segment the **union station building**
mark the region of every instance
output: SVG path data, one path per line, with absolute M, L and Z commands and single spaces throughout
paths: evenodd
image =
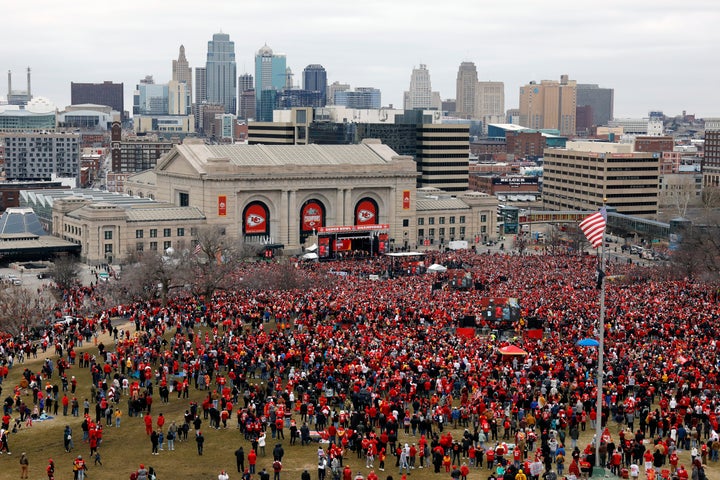
M 125 194 L 145 201 L 152 200 L 156 206 L 126 202 L 111 207 L 104 203 L 102 208 L 67 198 L 56 203 L 53 209 L 53 233 L 83 245 L 83 259 L 89 263 L 106 262 L 108 250 L 114 254 L 113 261 L 120 262 L 128 252 L 179 246 L 179 241 L 191 246 L 194 229 L 205 225 L 219 226 L 230 239 L 282 249 L 285 254 L 295 254 L 316 243 L 320 258 L 333 258 L 345 250 L 378 254 L 393 250 L 443 245 L 452 240 L 467 240 L 470 245 L 496 237 L 497 198 L 486 194 L 473 192 L 449 194 L 433 188 L 417 188 L 418 169 L 412 157 L 400 155 L 375 139 L 354 145 L 208 145 L 190 138 L 159 159 L 156 168 L 129 177 L 125 184 Z M 158 232 L 158 224 L 167 235 L 160 243 L 150 235 Z M 80 208 L 93 214 L 77 215 Z M 152 215 L 160 215 L 155 222 Z

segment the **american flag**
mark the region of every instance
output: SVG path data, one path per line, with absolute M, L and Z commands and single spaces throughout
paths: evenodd
M 579 225 L 580 228 L 589 242 L 595 248 L 601 247 L 605 233 L 607 214 L 605 207 L 602 207 L 599 211 L 585 218 Z
M 198 255 L 200 252 L 201 254 L 202 248 L 201 246 L 198 242 L 195 247 L 193 253 L 194 255 Z

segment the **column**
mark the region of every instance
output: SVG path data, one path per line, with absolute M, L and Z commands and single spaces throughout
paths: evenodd
M 293 246 L 293 248 L 299 246 L 299 214 L 297 204 L 297 190 L 290 190 L 289 193 L 288 212 L 287 219 L 288 231 L 287 244 Z
M 390 224 L 390 230 L 389 235 L 397 240 L 398 236 L 402 237 L 402 223 L 396 217 L 397 193 L 396 187 L 392 186 L 389 190 L 389 197 L 387 200 L 387 212 L 385 212 L 387 216 L 387 223 Z M 378 223 L 384 223 L 379 220 L 378 218 Z
M 344 189 L 338 188 L 336 194 L 337 199 L 334 208 L 335 219 L 336 225 L 345 225 L 344 216 L 345 209 L 344 204 Z
M 270 236 L 275 238 L 273 240 L 279 243 L 284 243 L 288 237 L 288 202 L 289 198 L 287 189 L 282 189 L 280 192 L 280 204 L 277 209 L 278 217 L 276 225 L 278 225 L 278 230 L 274 233 L 271 228 Z
M 354 210 L 354 206 L 352 200 L 352 188 L 348 188 L 344 190 L 344 225 L 355 225 Z

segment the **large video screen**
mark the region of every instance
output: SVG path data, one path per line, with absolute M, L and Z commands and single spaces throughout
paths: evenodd
M 480 300 L 480 306 L 481 316 L 476 319 L 476 326 L 485 326 L 501 330 L 513 328 L 520 318 L 520 306 L 517 298 L 505 297 L 482 297 Z

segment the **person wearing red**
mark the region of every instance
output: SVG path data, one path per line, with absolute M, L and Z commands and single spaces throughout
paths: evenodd
M 49 480 L 54 480 L 54 477 L 55 467 L 53 459 L 49 459 L 49 460 L 48 464 L 46 468 L 46 472 L 48 479 Z
M 616 449 L 613 453 L 611 458 L 610 467 L 611 472 L 615 475 L 619 477 L 620 471 L 620 467 L 622 460 L 622 453 Z
M 521 465 L 523 458 L 523 453 L 520 448 L 515 448 L 513 451 L 513 461 L 515 468 L 519 469 Z
M 684 466 L 685 465 L 679 465 L 681 466 L 677 469 L 676 474 L 679 480 L 688 480 L 689 476 L 688 472 L 687 471 Z
M 78 456 L 73 463 L 73 468 L 74 480 L 84 480 L 85 473 L 87 470 L 87 466 L 85 462 L 82 458 L 82 456 Z
M 250 474 L 255 474 L 255 468 L 257 460 L 257 455 L 254 449 L 251 449 L 249 453 L 248 454 L 248 458 L 249 470 Z
M 159 413 L 157 420 L 156 419 L 157 429 L 158 431 L 162 431 L 165 423 L 165 418 L 163 415 L 163 413 Z
M 462 480 L 467 480 L 467 477 L 469 473 L 469 468 L 466 463 L 463 463 L 460 469 L 461 479 Z
M 145 429 L 146 431 L 146 435 L 150 436 L 153 430 L 153 421 L 152 416 L 148 413 L 147 413 L 144 418 Z
M 646 450 L 643 456 L 645 469 L 646 473 L 649 470 L 653 469 L 653 455 L 652 451 L 648 449 L 649 450 Z
M 671 473 L 674 474 L 677 470 L 678 468 L 679 458 L 676 452 L 674 451 L 670 454 L 669 458 L 669 462 L 671 469 Z
M 345 465 L 342 475 L 342 480 L 352 480 L 352 471 L 348 465 Z
M 495 457 L 495 449 L 491 448 L 487 450 L 486 455 L 487 469 L 492 469 L 494 465 Z
M 571 475 L 575 475 L 576 477 L 580 477 L 581 472 L 578 464 L 574 457 L 568 468 L 568 474 Z

